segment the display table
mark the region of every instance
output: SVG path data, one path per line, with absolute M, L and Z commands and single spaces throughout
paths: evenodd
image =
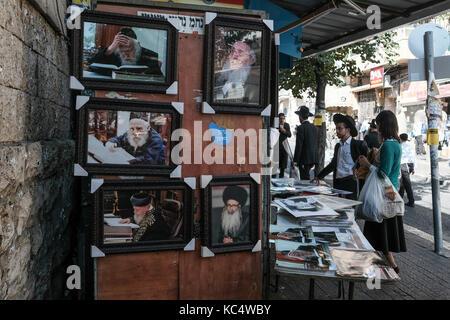
M 313 253 L 307 257 L 301 248 L 312 247 L 317 245 L 316 240 L 313 244 L 301 243 L 311 241 L 305 234 L 306 228 L 311 228 L 314 235 L 328 231 L 335 231 L 334 236 L 345 230 L 353 235 L 349 240 L 356 242 L 352 245 L 343 243 L 342 238 L 338 242 L 341 247 L 339 249 L 357 252 L 362 255 L 376 252 L 364 236 L 354 218 L 354 206 L 360 203 L 352 200 L 316 194 L 313 199 L 321 201 L 320 212 L 324 210 L 323 205 L 335 213 L 339 211 L 344 218 L 336 219 L 336 226 L 333 225 L 333 217 L 312 217 L 305 214 L 301 219 L 302 211 L 300 208 L 297 213 L 292 199 L 297 199 L 301 196 L 314 194 L 310 192 L 295 193 L 295 197 L 292 197 L 291 189 L 284 192 L 278 189 L 272 196 L 272 205 L 275 212 L 274 220 L 269 228 L 273 231 L 282 231 L 284 227 L 287 232 L 270 232 L 269 241 L 273 246 L 269 245 L 270 249 L 276 251 L 276 260 L 274 270 L 276 278 L 275 288 L 277 289 L 280 276 L 298 277 L 309 279 L 309 299 L 314 299 L 315 279 L 322 279 L 335 280 L 339 281 L 338 291 L 338 298 L 346 299 L 344 287 L 348 281 L 348 299 L 353 300 L 355 282 L 373 282 L 377 280 L 384 284 L 391 284 L 400 279 L 394 271 L 389 271 L 389 267 L 383 267 L 379 269 L 383 276 L 377 273 L 377 279 L 373 278 L 353 276 L 345 276 L 338 274 L 336 270 L 318 271 L 308 270 L 313 263 L 307 262 L 297 262 L 300 268 L 290 267 L 296 264 L 295 260 L 304 261 L 311 257 L 315 258 Z M 288 241 L 291 232 L 295 232 L 299 230 L 301 236 L 292 241 Z M 290 252 L 286 254 L 290 249 L 281 248 L 281 243 L 291 243 Z M 343 228 L 342 223 L 347 218 L 348 225 Z M 319 266 L 321 262 L 324 257 L 319 255 Z M 283 263 L 289 265 L 289 267 L 282 267 Z M 279 239 L 273 240 L 274 235 Z M 280 248 L 275 247 L 278 242 Z M 298 249 L 291 249 L 298 245 Z

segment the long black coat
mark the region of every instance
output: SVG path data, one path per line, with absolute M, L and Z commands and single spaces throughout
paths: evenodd
M 358 140 L 352 139 L 350 144 L 351 156 L 354 162 L 358 159 L 360 155 L 367 156 L 369 150 L 366 142 L 362 140 Z M 331 162 L 318 174 L 318 179 L 322 179 L 330 173 L 333 172 L 333 182 L 335 181 L 336 175 L 337 163 L 338 151 L 341 145 L 337 143 L 334 149 L 334 154 Z
M 285 133 L 280 130 L 279 133 L 280 133 L 279 142 L 279 167 L 285 169 L 287 166 L 288 153 L 287 152 L 283 146 L 283 143 L 287 138 L 292 136 L 292 135 L 289 124 L 286 121 L 284 124 L 284 128 L 286 131 Z
M 294 161 L 299 165 L 305 164 L 308 165 L 317 164 L 318 162 L 317 152 L 318 140 L 318 132 L 316 127 L 308 121 L 304 121 L 301 125 L 297 127 L 296 142 L 294 157 Z

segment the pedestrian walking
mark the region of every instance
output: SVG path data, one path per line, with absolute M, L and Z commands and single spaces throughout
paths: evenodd
M 401 162 L 401 173 L 399 194 L 403 198 L 404 193 L 406 189 L 408 201 L 405 205 L 412 207 L 415 207 L 414 203 L 415 201 L 410 179 L 410 175 L 415 173 L 414 166 L 415 168 L 415 156 L 413 151 L 411 147 L 408 143 L 408 134 L 404 133 L 400 135 L 402 153 Z
M 336 126 L 336 134 L 341 141 L 335 145 L 333 158 L 329 164 L 311 181 L 317 183 L 330 173 L 333 172 L 333 187 L 339 189 L 352 192 L 349 198 L 357 200 L 357 181 L 354 175 L 354 167 L 360 155 L 368 156 L 368 148 L 366 142 L 363 140 L 352 139 L 358 135 L 353 118 L 347 115 L 335 114 L 333 120 Z M 360 190 L 362 187 L 363 181 L 360 179 Z
M 279 130 L 280 134 L 279 141 L 279 164 L 280 172 L 279 177 L 282 178 L 284 177 L 284 172 L 287 167 L 288 158 L 288 154 L 283 145 L 283 142 L 288 138 L 292 136 L 289 124 L 285 121 L 285 116 L 283 112 L 278 115 L 279 119 Z
M 395 188 L 398 189 L 402 149 L 400 145 L 400 139 L 398 135 L 398 123 L 395 114 L 388 110 L 384 110 L 375 118 L 379 134 L 382 139 L 382 144 L 379 151 L 379 159 L 380 163 L 379 167 L 370 164 L 365 156 L 360 156 L 358 161 L 361 168 L 373 170 L 377 170 L 379 178 L 382 177 L 381 171 L 388 177 Z M 403 224 L 403 220 L 401 216 L 394 216 L 393 218 L 385 219 L 380 223 L 368 221 L 365 221 L 364 229 L 363 233 L 375 250 L 382 251 L 396 272 L 399 273 L 399 268 L 394 259 L 392 252 L 406 252 L 406 245 Z
M 299 118 L 301 124 L 297 127 L 296 134 L 296 143 L 294 155 L 294 166 L 298 166 L 301 180 L 310 180 L 309 172 L 317 163 L 317 153 L 318 135 L 317 128 L 307 120 L 310 117 L 314 115 L 310 113 L 308 106 L 300 106 L 295 113 L 298 114 Z

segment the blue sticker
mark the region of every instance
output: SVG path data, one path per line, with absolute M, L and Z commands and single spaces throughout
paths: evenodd
M 225 146 L 231 142 L 232 140 L 232 132 L 224 128 L 222 128 L 218 126 L 213 122 L 211 122 L 209 126 L 209 130 L 211 130 L 213 141 L 216 144 L 220 146 Z

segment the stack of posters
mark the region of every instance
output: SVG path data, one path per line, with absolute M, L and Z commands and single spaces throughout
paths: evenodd
M 313 232 L 316 243 L 326 243 L 331 247 L 352 250 L 373 250 L 373 249 L 369 242 L 364 237 L 359 229 L 334 227 L 312 227 Z
M 276 240 L 275 244 L 276 248 L 276 269 L 286 272 L 302 274 L 319 273 L 329 273 L 334 274 L 337 268 L 331 257 L 329 249 L 326 244 L 300 244 L 296 242 L 281 240 Z
M 327 216 L 327 217 L 340 216 L 337 212 L 318 200 L 313 196 L 299 196 L 286 199 L 278 199 L 273 202 L 284 209 L 296 218 L 315 217 L 322 216 L 320 217 Z
M 338 269 L 336 273 L 341 276 L 359 278 L 365 278 L 385 280 L 399 280 L 400 278 L 390 265 L 382 253 L 375 251 L 360 251 L 346 250 L 333 248 L 330 249 L 331 255 Z
M 333 227 L 349 227 L 353 225 L 353 221 L 349 218 L 346 212 L 340 211 L 339 213 L 338 211 L 338 216 L 326 217 L 328 216 L 320 217 L 312 217 L 304 219 L 301 220 L 301 225 L 306 226 L 310 226 Z

